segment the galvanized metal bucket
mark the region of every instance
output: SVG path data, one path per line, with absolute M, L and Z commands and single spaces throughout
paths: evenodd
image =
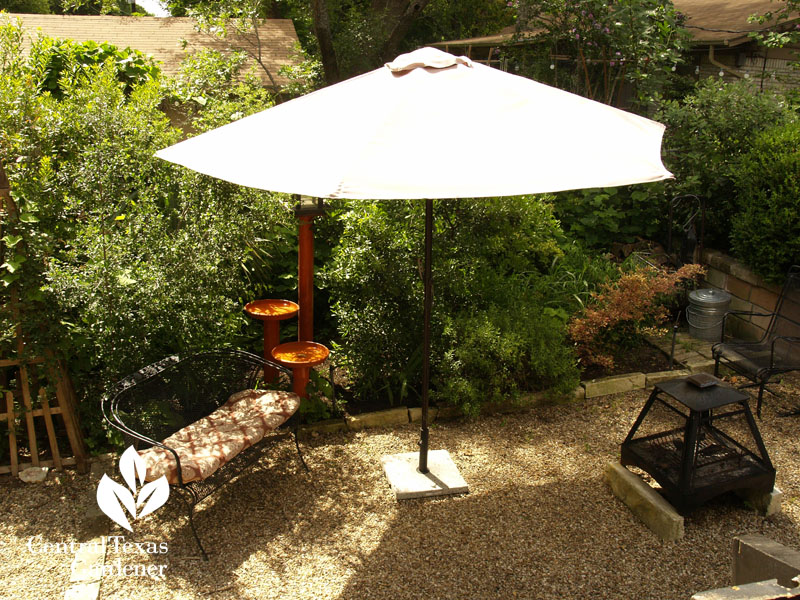
M 731 301 L 731 294 L 723 290 L 707 289 L 693 290 L 689 295 L 689 306 L 686 312 L 687 320 L 691 337 L 708 341 L 716 342 L 721 341 L 722 333 L 722 321 Z

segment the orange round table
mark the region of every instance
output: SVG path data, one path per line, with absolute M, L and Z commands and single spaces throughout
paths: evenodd
M 297 303 L 286 300 L 268 299 L 263 299 L 248 303 L 244 309 L 247 315 L 252 318 L 263 321 L 263 353 L 265 360 L 272 360 L 272 351 L 280 342 L 280 335 L 279 322 L 293 317 L 298 313 L 299 307 Z M 273 381 L 278 373 L 272 368 L 269 373 L 265 372 L 265 376 L 268 381 Z
M 329 357 L 329 349 L 321 344 L 309 341 L 299 341 L 280 344 L 272 349 L 272 358 L 279 363 L 293 370 L 293 391 L 302 398 L 307 397 L 306 388 L 310 374 L 310 368 L 323 362 Z

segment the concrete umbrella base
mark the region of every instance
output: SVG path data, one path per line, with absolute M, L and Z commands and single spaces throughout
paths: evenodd
M 424 474 L 419 472 L 419 452 L 413 452 L 390 455 L 384 455 L 381 460 L 385 473 L 398 500 L 435 496 L 468 493 L 469 487 L 459 472 L 448 451 L 444 450 L 434 450 L 428 452 L 428 466 L 429 472 Z

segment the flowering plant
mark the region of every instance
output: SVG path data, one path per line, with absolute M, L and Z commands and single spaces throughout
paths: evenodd
M 640 334 L 643 328 L 664 321 L 668 315 L 666 301 L 677 294 L 683 282 L 695 280 L 705 273 L 700 265 L 686 264 L 675 272 L 653 267 L 640 268 L 622 275 L 617 281 L 603 285 L 598 292 L 593 293 L 583 313 L 573 318 L 568 325 L 568 333 L 583 364 L 595 364 L 610 368 L 614 366 L 614 351 Z

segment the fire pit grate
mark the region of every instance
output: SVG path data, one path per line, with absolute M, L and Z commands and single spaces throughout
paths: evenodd
M 621 448 L 621 460 L 623 464 L 636 466 L 648 473 L 661 485 L 665 496 L 679 509 L 688 510 L 718 494 L 737 488 L 773 489 L 775 473 L 747 404 L 748 396 L 728 387 L 719 386 L 710 390 L 695 389 L 683 379 L 675 379 L 656 386 Z

